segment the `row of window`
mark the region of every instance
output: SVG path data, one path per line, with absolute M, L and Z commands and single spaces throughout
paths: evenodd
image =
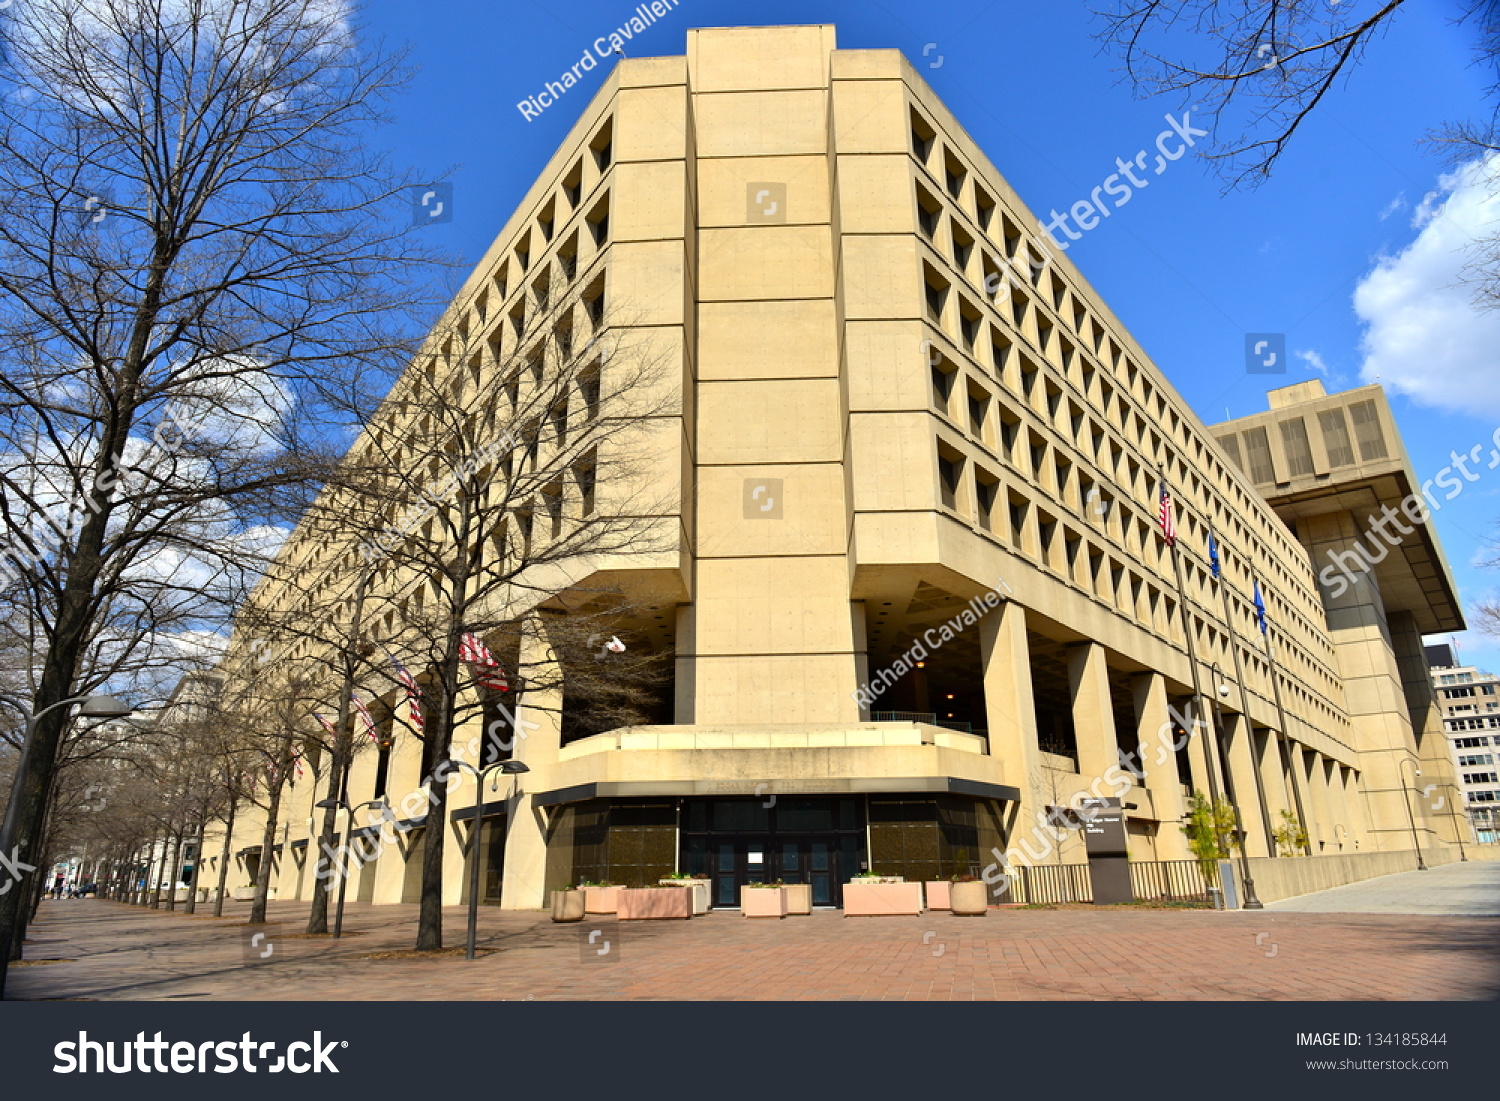
M 1109 421 L 1128 435 L 1134 427 L 1141 448 L 1166 464 L 1178 500 L 1198 504 L 1214 514 L 1220 545 L 1226 545 L 1226 532 L 1236 533 L 1244 543 L 1254 541 L 1240 517 L 1263 515 L 1264 503 L 1247 495 L 1171 406 L 1090 316 L 1078 296 L 1069 296 L 1055 273 L 1043 270 L 1046 259 L 1033 251 L 1025 256 L 1031 286 L 1044 293 L 1038 299 L 1014 279 L 1008 295 L 1014 299 L 1005 310 L 994 302 L 998 280 L 983 281 L 988 303 L 955 293 L 953 281 L 942 278 L 931 260 L 926 266 L 929 315 L 945 325 L 951 320 L 967 355 L 979 366 L 978 351 L 988 345 L 988 357 L 1002 383 L 1018 389 L 1005 375 L 1004 366 L 1013 360 L 1018 363 L 1022 393 L 1034 386 L 1038 364 L 1013 349 L 1011 340 L 993 322 L 986 342 L 979 301 L 984 304 L 1083 392 L 1087 403 L 1105 408 Z M 996 262 L 975 245 L 976 236 L 963 222 L 971 216 L 979 223 L 979 237 L 995 240 L 1009 262 L 1019 253 L 1020 232 L 1006 214 L 996 218 L 980 185 L 954 192 L 946 183 L 968 179 L 968 173 L 955 171 L 956 153 L 945 148 L 942 159 L 944 180 L 929 188 L 918 182 L 918 225 L 933 244 L 935 262 L 956 268 L 967 279 L 999 270 Z M 1273 574 L 1278 587 L 1298 594 L 1309 608 L 1321 608 L 1309 578 L 1287 571 L 1281 562 L 1267 555 L 1258 575 Z M 913 108 L 913 153 L 925 172 L 933 172 L 935 148 L 924 135 L 936 133 Z M 1294 634 L 1304 650 L 1328 649 L 1327 640 L 1310 619 L 1298 613 Z M 1263 537 L 1281 550 L 1285 559 L 1296 562 L 1300 551 L 1278 526 L 1263 522 Z M 1088 360 L 1089 347 L 1114 366 L 1125 387 L 1117 393 Z M 1207 529 L 1185 508 L 1178 524 L 1186 539 L 1205 545 Z M 1131 482 L 1136 493 L 1155 492 L 1150 466 L 1132 462 Z M 1057 423 L 1062 390 L 1044 369 L 1048 415 Z M 1195 465 L 1173 449 L 1163 450 L 1161 438 L 1150 425 L 1168 428 L 1184 449 L 1195 451 Z M 974 214 L 950 210 L 940 195 L 944 189 L 960 204 L 966 196 L 976 196 Z M 1084 341 L 1078 346 L 1061 334 L 1062 321 L 1070 313 L 1064 302 L 1071 303 L 1072 328 Z M 944 211 L 954 258 L 949 262 L 938 239 Z M 1083 430 L 1082 408 L 1070 401 L 1065 412 L 1069 420 Z M 1105 432 L 1090 421 L 1086 426 L 1101 451 Z M 1220 491 L 1198 477 L 1198 471 L 1210 472 L 1227 489 Z M 1127 392 L 1148 410 L 1144 416 L 1127 402 Z M 1117 467 L 1120 447 L 1111 439 L 1112 462 L 1106 465 Z M 1268 604 L 1274 604 L 1273 586 L 1264 584 Z M 1331 679 L 1331 649 L 1323 662 Z M 1236 498 L 1232 504 L 1220 498 L 1221 491 Z
M 1304 417 L 1290 417 L 1276 422 L 1285 462 L 1284 477 L 1278 477 L 1267 426 L 1259 426 L 1215 437 L 1241 470 L 1257 485 L 1267 485 L 1316 474 L 1317 468 Z M 1317 413 L 1326 464 L 1331 470 L 1355 464 L 1355 443 L 1359 449 L 1360 460 L 1366 462 L 1388 457 L 1388 450 L 1381 426 L 1376 401 L 1371 400 L 1352 404 L 1348 408 L 1355 429 L 1352 443 L 1343 408 L 1335 408 Z

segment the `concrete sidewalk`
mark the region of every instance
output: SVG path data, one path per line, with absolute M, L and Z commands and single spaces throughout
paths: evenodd
M 482 909 L 479 942 L 494 952 L 481 959 L 381 959 L 380 953 L 412 944 L 417 907 L 350 904 L 345 929 L 359 935 L 339 942 L 297 937 L 307 914 L 307 903 L 272 902 L 272 926 L 246 927 L 247 903 L 233 904 L 222 920 L 151 911 L 107 901 L 44 902 L 22 965 L 12 968 L 6 997 L 27 1000 L 730 1000 L 1490 1000 L 1500 993 L 1500 919 L 1493 917 L 1132 909 L 991 910 L 983 919 L 928 912 L 916 917 L 846 917 L 835 911 L 759 922 L 721 911 L 687 921 L 617 922 L 612 916 L 579 925 L 553 924 L 545 913 Z M 464 911 L 450 907 L 444 914 L 451 943 L 460 943 Z
M 1488 860 L 1451 864 L 1426 870 L 1391 875 L 1267 904 L 1266 911 L 1309 913 L 1396 914 L 1435 916 L 1500 916 L 1500 861 Z

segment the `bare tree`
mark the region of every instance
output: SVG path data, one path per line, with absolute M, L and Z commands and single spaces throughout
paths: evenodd
M 4 596 L 23 605 L 38 628 L 29 714 L 39 714 L 26 769 L 14 787 L 14 856 L 25 861 L 41 837 L 67 715 L 61 702 L 95 687 L 82 674 L 88 648 L 153 647 L 170 634 L 215 629 L 247 587 L 335 453 L 329 426 L 369 393 L 384 392 L 389 366 L 409 356 L 404 337 L 423 302 L 402 284 L 430 258 L 407 240 L 399 179 L 363 143 L 403 73 L 397 60 L 360 45 L 341 5 L 324 0 L 31 0 L 8 10 L 0 30 L 10 95 L 0 101 L 0 189 L 8 198 L 0 226 L 0 444 L 0 560 L 5 566 Z M 0 896 L 0 942 L 9 945 L 17 928 L 19 891 Z
M 475 757 L 489 764 L 514 752 L 516 699 L 530 692 L 534 701 L 566 684 L 563 722 L 574 736 L 646 720 L 656 714 L 666 655 L 646 642 L 621 650 L 610 643 L 632 606 L 601 571 L 629 554 L 649 554 L 675 537 L 659 487 L 649 475 L 653 440 L 678 400 L 659 356 L 606 320 L 601 284 L 579 273 L 572 286 L 537 302 L 528 324 L 499 318 L 496 330 L 470 332 L 466 323 L 440 323 L 423 357 L 410 367 L 287 546 L 266 590 L 286 633 L 299 631 L 326 656 L 324 683 L 336 688 L 341 719 L 348 720 L 346 689 L 356 683 L 396 701 L 388 708 L 389 722 L 421 740 L 429 823 L 445 822 L 446 778 L 455 766 L 454 731 L 480 719 L 487 743 Z M 424 833 L 417 950 L 440 949 L 444 829 Z M 348 723 L 337 725 L 327 782 L 330 798 L 342 798 L 352 750 Z M 408 669 L 422 696 L 419 725 L 403 717 L 395 661 Z M 337 818 L 329 805 L 321 827 L 320 850 L 331 851 Z M 498 672 L 474 663 L 467 639 L 489 647 Z M 516 326 L 520 351 L 501 352 L 501 324 Z M 335 614 L 307 614 L 332 595 Z M 522 655 L 545 650 L 553 660 L 528 663 Z M 319 878 L 312 923 L 328 885 Z M 312 569 L 303 552 L 310 546 L 322 549 Z
M 1175 95 L 1213 118 L 1220 149 L 1205 154 L 1232 187 L 1257 184 L 1267 178 L 1307 118 L 1358 67 L 1369 44 L 1388 30 L 1407 0 L 1390 0 L 1373 6 L 1317 0 L 1122 0 L 1099 14 L 1105 26 L 1099 37 L 1121 60 L 1127 78 L 1141 95 Z M 1490 0 L 1469 0 L 1457 18 L 1478 28 L 1477 63 L 1492 65 L 1500 49 L 1500 9 Z M 1465 157 L 1496 146 L 1496 116 L 1487 119 L 1450 124 L 1441 136 L 1461 148 Z

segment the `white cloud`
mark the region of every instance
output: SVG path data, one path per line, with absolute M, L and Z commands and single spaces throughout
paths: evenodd
M 1318 352 L 1314 350 L 1298 350 L 1294 354 L 1305 362 L 1309 369 L 1325 376 L 1329 375 L 1329 369 L 1326 363 Z
M 1407 203 L 1404 193 L 1400 193 L 1379 213 L 1378 217 L 1381 222 L 1385 221 L 1395 214 L 1407 208 Z
M 1377 382 L 1424 405 L 1473 414 L 1500 416 L 1500 378 L 1495 351 L 1500 348 L 1500 310 L 1481 310 L 1473 303 L 1473 289 L 1463 278 L 1475 241 L 1500 232 L 1500 154 L 1491 154 L 1440 178 L 1438 189 L 1427 194 L 1414 212 L 1412 225 L 1420 231 L 1414 241 L 1395 255 L 1382 257 L 1360 282 L 1353 295 L 1354 309 L 1365 326 L 1360 375 L 1364 382 Z

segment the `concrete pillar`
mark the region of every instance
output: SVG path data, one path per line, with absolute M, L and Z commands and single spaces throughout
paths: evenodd
M 1239 713 L 1221 713 L 1224 731 L 1225 755 L 1227 759 L 1223 764 L 1227 778 L 1233 781 L 1234 795 L 1242 826 L 1246 835 L 1246 851 L 1250 857 L 1272 856 L 1274 849 L 1262 805 L 1250 721 Z
M 1008 810 L 1006 846 L 1014 846 L 1022 837 L 1030 837 L 1039 820 L 1039 802 L 1034 787 L 1041 770 L 1024 607 L 1008 601 L 979 621 L 980 645 L 990 753 L 1001 765 L 1003 781 L 1021 791 L 1021 802 Z
M 1309 799 L 1307 808 L 1310 820 L 1307 829 L 1314 855 L 1336 853 L 1334 819 L 1329 797 L 1326 764 L 1324 757 L 1315 751 L 1304 751 L 1301 756 L 1303 773 L 1306 778 L 1306 791 Z
M 1168 710 L 1165 678 L 1158 672 L 1138 674 L 1131 680 L 1137 721 L 1136 734 L 1138 760 L 1146 773 L 1144 781 L 1157 823 L 1156 840 L 1157 859 L 1190 859 L 1186 836 L 1180 830 L 1185 809 L 1173 746 L 1174 740 L 1173 726 Z
M 1086 642 L 1068 648 L 1068 673 L 1077 750 L 1078 771 L 1088 785 L 1105 775 L 1106 771 L 1120 764 L 1108 673 L 1104 647 L 1096 642 Z
M 547 791 L 560 754 L 562 691 L 556 687 L 524 692 L 518 708 L 517 723 L 520 730 L 514 757 L 528 765 L 531 771 L 520 776 L 519 794 L 511 799 L 501 903 L 503 909 L 538 909 L 546 904 L 547 815 L 532 803 L 536 793 Z M 538 617 L 529 621 L 522 637 L 519 664 L 522 683 L 560 683 L 557 661 L 546 639 L 544 621 Z
M 1351 564 L 1350 571 L 1330 573 L 1331 580 L 1325 583 L 1320 574 L 1319 587 L 1340 673 L 1368 801 L 1373 846 L 1383 850 L 1409 850 L 1413 846 L 1402 794 L 1410 779 L 1417 752 L 1404 677 L 1393 644 L 1391 627 L 1375 571 L 1353 568 L 1369 557 L 1362 518 L 1347 511 L 1304 519 L 1299 528 L 1313 560 Z M 1325 841 L 1331 839 L 1331 822 L 1326 825 Z M 1383 562 L 1389 550 L 1380 549 L 1378 560 Z

